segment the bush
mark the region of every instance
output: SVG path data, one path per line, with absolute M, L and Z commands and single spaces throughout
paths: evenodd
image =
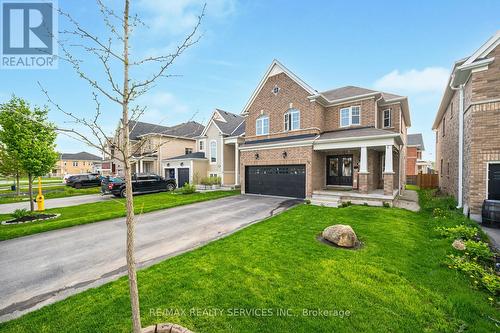
M 191 194 L 196 192 L 196 186 L 193 184 L 185 183 L 183 187 L 181 189 L 181 193 L 184 194 Z
M 12 217 L 15 219 L 20 219 L 27 216 L 31 215 L 31 212 L 26 209 L 17 209 L 12 213 Z
M 448 257 L 450 261 L 449 266 L 450 268 L 455 269 L 464 273 L 468 275 L 473 282 L 475 286 L 479 287 L 481 286 L 487 290 L 495 296 L 500 294 L 500 278 L 495 273 L 493 269 L 487 267 L 485 268 L 481 265 L 475 261 L 471 261 L 465 256 L 459 256 L 449 255 Z
M 383 202 L 383 207 L 386 208 L 390 208 L 391 207 L 390 203 L 386 202 Z
M 442 236 L 453 239 L 471 240 L 476 238 L 478 233 L 478 229 L 475 227 L 471 227 L 464 225 L 458 225 L 454 227 L 440 227 L 436 228 L 436 231 Z
M 220 185 L 221 183 L 221 177 L 205 177 L 201 179 L 200 184 L 205 186 Z
M 481 241 L 467 240 L 465 243 L 466 250 L 465 255 L 471 259 L 476 261 L 480 261 L 486 263 L 490 263 L 493 258 L 493 254 L 490 249 L 487 243 Z

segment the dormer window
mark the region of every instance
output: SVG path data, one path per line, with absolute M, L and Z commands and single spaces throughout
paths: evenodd
M 300 111 L 296 109 L 290 109 L 285 113 L 284 117 L 285 127 L 285 131 L 298 130 L 300 127 Z
M 391 110 L 389 109 L 383 111 L 383 127 L 386 128 L 392 127 L 392 119 Z
M 265 135 L 269 134 L 269 117 L 265 115 L 264 115 L 257 118 L 256 123 L 256 135 Z
M 360 106 L 350 106 L 352 107 L 344 108 L 340 109 L 340 127 L 345 127 L 355 125 L 359 125 L 361 124 L 360 119 Z

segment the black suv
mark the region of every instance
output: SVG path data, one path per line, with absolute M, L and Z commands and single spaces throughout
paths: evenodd
M 176 187 L 176 183 L 175 179 L 164 179 L 164 178 L 154 174 L 134 174 L 132 177 L 133 194 L 144 193 L 149 193 L 167 191 L 173 191 Z M 106 177 L 102 182 L 101 189 L 103 194 L 112 194 L 117 197 L 126 197 L 125 183 L 124 179 L 118 178 Z
M 85 187 L 96 187 L 101 185 L 101 178 L 99 174 L 80 174 L 78 175 L 74 175 L 69 177 L 66 182 L 66 185 L 78 189 Z

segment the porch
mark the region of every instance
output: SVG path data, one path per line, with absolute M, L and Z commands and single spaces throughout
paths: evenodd
M 314 144 L 314 151 L 315 157 L 314 162 L 316 171 L 314 176 L 316 180 L 313 185 L 311 198 L 313 203 L 330 206 L 337 206 L 343 202 L 381 206 L 385 203 L 392 205 L 392 202 L 401 189 L 404 183 L 401 178 L 401 173 L 404 168 L 403 154 L 400 150 L 404 148 L 399 134 L 378 129 L 366 128 L 367 129 L 353 130 L 361 134 L 371 134 L 357 137 L 343 137 L 346 133 L 342 131 L 323 134 Z

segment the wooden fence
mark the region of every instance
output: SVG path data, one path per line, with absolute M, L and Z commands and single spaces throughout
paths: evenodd
M 438 174 L 418 174 L 416 177 L 416 185 L 421 189 L 427 189 L 438 188 L 439 184 Z
M 406 178 L 406 184 L 413 185 L 417 185 L 417 175 L 407 175 Z

